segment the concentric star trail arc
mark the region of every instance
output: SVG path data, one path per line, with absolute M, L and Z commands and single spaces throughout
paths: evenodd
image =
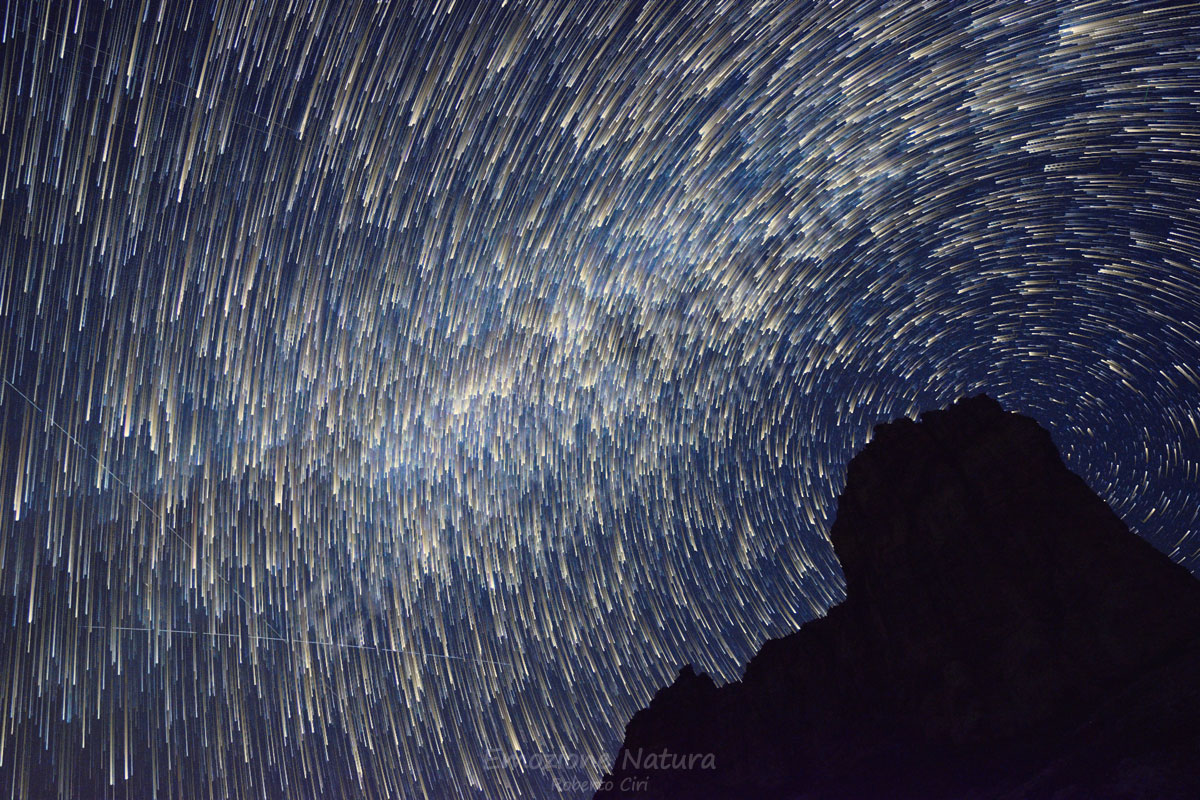
M 518 754 L 572 754 L 579 779 L 596 780 L 628 720 L 683 663 L 730 681 L 763 640 L 793 630 L 841 598 L 841 575 L 826 539 L 845 465 L 876 423 L 984 391 L 1049 426 L 1067 460 L 1139 533 L 1194 571 L 1200 563 L 1196 491 L 1200 468 L 1200 12 L 1184 2 L 590 2 L 86 2 L 9 2 L 0 23 L 0 223 L 3 516 L 0 546 L 0 796 L 548 798 L 573 794 Z

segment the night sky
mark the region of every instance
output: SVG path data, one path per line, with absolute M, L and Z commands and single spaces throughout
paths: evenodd
M 766 638 L 783 635 L 842 599 L 842 577 L 826 538 L 847 463 L 877 423 L 984 391 L 1049 426 L 1067 461 L 1136 531 L 1195 573 L 1200 555 L 1200 5 L 1104 2 L 351 2 L 7 2 L 0 32 L 0 425 L 0 798 L 47 790 L 65 797 L 581 797 L 584 788 L 556 789 L 535 754 L 571 755 L 580 785 L 602 773 L 630 716 L 687 662 L 727 682 Z

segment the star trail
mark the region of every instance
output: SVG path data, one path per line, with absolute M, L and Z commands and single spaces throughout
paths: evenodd
M 0 31 L 0 365 L 4 434 L 0 444 L 0 795 L 135 798 L 574 797 L 531 754 L 571 754 L 581 779 L 597 779 L 631 715 L 686 662 L 729 681 L 764 639 L 789 632 L 842 598 L 841 574 L 826 538 L 845 465 L 876 423 L 984 391 L 1049 426 L 1068 460 L 1135 530 L 1194 572 L 1200 557 L 1200 5 L 1117 2 L 422 2 L 8 2 Z

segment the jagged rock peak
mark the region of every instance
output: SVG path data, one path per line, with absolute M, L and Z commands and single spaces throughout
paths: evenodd
M 747 666 L 742 680 L 719 688 L 689 665 L 630 722 L 608 786 L 597 798 L 888 798 L 1018 798 L 1067 797 L 1192 798 L 1200 795 L 1200 582 L 1135 535 L 1062 461 L 1048 432 L 1028 417 L 1005 411 L 994 399 L 980 395 L 919 417 L 878 425 L 869 444 L 851 461 L 830 537 L 846 577 L 847 599 L 791 635 L 767 642 Z M 712 770 L 633 770 L 622 754 L 656 752 L 711 755 Z

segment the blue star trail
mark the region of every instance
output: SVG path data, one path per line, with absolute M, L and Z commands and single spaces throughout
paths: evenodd
M 842 598 L 841 575 L 826 538 L 846 464 L 876 423 L 983 391 L 1050 426 L 1068 461 L 1138 533 L 1195 572 L 1200 555 L 1200 5 L 1121 2 L 328 2 L 8 2 L 0 22 L 0 406 L 0 796 L 173 798 L 570 797 L 529 754 L 571 754 L 581 779 L 597 779 L 630 717 L 684 662 L 729 681 L 763 640 L 794 629 Z

